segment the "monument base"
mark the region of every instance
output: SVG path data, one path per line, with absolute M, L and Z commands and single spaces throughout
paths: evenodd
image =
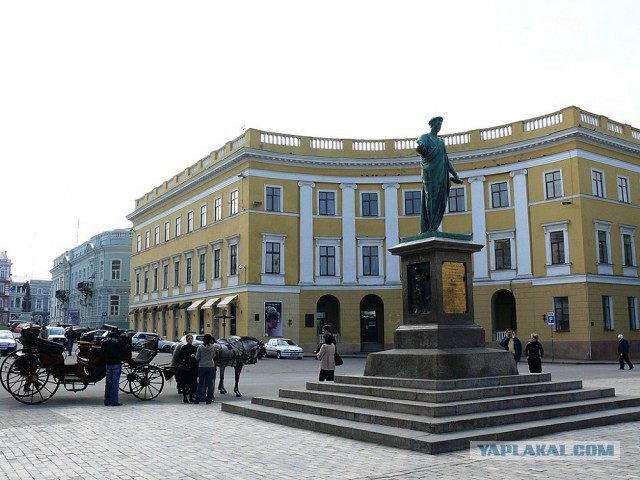
M 512 354 L 507 351 L 478 347 L 480 348 L 419 349 L 395 349 L 369 354 L 364 371 L 365 376 L 391 377 L 421 379 L 442 380 L 518 375 L 518 371 Z

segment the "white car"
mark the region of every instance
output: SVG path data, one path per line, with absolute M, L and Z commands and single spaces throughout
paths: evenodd
M 155 333 L 151 332 L 136 332 L 131 338 L 131 343 L 135 345 L 135 344 L 155 339 L 159 339 L 159 335 Z
M 177 342 L 161 338 L 158 343 L 158 351 L 164 352 L 165 353 L 170 353 L 173 349 L 175 344 L 177 346 Z
M 13 335 L 10 331 L 6 330 L 2 330 L 0 333 L 0 355 L 7 355 L 11 353 L 16 350 L 17 346 L 16 341 Z
M 198 346 L 204 343 L 203 342 L 204 334 L 200 334 L 190 333 L 188 334 L 193 336 L 193 340 L 192 345 L 197 346 Z M 178 345 L 184 345 L 187 343 L 186 340 L 186 335 L 183 335 L 178 342 L 174 342 L 174 343 L 175 344 L 170 347 L 172 353 L 175 350 Z
M 293 340 L 285 338 L 273 338 L 268 341 L 265 346 L 266 350 L 266 356 L 274 356 L 277 358 L 295 358 L 302 359 L 304 355 L 303 349 L 296 344 Z
M 46 328 L 47 332 L 46 336 L 47 340 L 55 342 L 65 346 L 66 343 L 66 339 L 64 335 L 65 333 L 65 328 L 63 327 L 52 326 L 48 326 L 44 328 Z

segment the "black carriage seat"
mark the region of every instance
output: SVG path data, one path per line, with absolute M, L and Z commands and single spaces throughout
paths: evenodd
M 49 353 L 57 353 L 62 354 L 65 348 L 63 344 L 41 338 L 33 331 L 29 329 L 23 329 L 21 332 L 21 342 L 25 348 L 36 348 L 37 350 Z
M 148 364 L 153 360 L 157 353 L 157 352 L 150 349 L 144 349 L 140 350 L 136 356 L 131 358 L 130 363 L 136 366 Z

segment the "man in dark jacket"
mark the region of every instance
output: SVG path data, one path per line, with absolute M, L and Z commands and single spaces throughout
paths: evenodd
M 103 357 L 106 364 L 106 377 L 104 406 L 121 406 L 122 404 L 118 402 L 119 385 L 119 381 L 122 370 L 122 361 L 126 354 L 126 343 L 120 336 L 118 330 L 109 332 L 107 339 L 103 341 L 101 348 Z
M 506 350 L 510 351 L 513 355 L 516 363 L 520 362 L 521 357 L 522 353 L 522 346 L 520 341 L 515 334 L 512 329 L 508 329 L 505 336 L 499 344 Z
M 624 338 L 622 334 L 618 334 L 618 352 L 620 365 L 620 369 L 624 371 L 624 365 L 625 361 L 629 366 L 629 370 L 635 368 L 629 358 L 629 345 L 628 341 Z

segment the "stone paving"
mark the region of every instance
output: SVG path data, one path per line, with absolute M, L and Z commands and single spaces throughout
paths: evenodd
M 341 479 L 481 479 L 494 478 L 573 479 L 577 476 L 593 479 L 640 478 L 639 422 L 581 430 L 539 437 L 535 441 L 618 441 L 622 444 L 620 461 L 556 460 L 471 460 L 467 451 L 431 456 L 277 425 L 220 412 L 219 395 L 213 405 L 183 405 L 172 387 L 154 401 L 142 402 L 124 396 L 122 407 L 103 407 L 101 403 L 102 383 L 81 392 L 36 406 L 22 406 L 0 388 L 0 479 L 79 479 L 252 479 L 261 478 L 285 480 L 328 476 Z M 640 372 L 617 371 L 614 366 L 545 366 L 545 371 L 551 371 L 555 381 L 566 378 L 585 379 L 584 386 L 614 386 L 619 394 L 640 395 Z M 248 397 L 238 398 L 226 396 L 225 401 L 249 401 Z

